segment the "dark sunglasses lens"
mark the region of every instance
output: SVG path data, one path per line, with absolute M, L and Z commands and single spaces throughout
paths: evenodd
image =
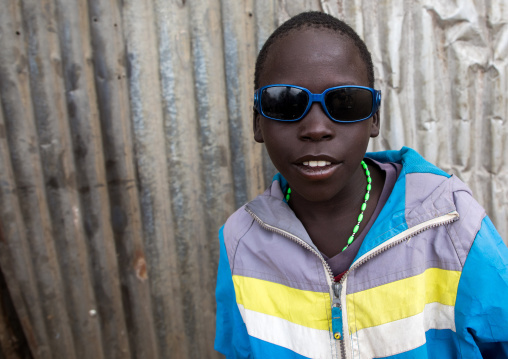
M 300 89 L 288 86 L 276 86 L 274 87 L 269 87 L 263 90 L 261 96 L 261 106 L 264 116 L 271 117 L 280 120 L 284 120 L 289 121 L 298 119 L 305 112 L 309 99 L 308 94 L 304 91 Z
M 352 88 L 342 88 L 330 91 L 325 96 L 325 104 L 331 117 L 339 121 L 355 121 L 367 118 L 371 114 L 373 102 L 372 94 L 369 90 L 351 87 Z

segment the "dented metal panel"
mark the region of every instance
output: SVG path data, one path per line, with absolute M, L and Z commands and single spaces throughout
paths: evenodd
M 218 252 L 217 230 L 234 210 L 264 190 L 275 171 L 263 147 L 252 139 L 252 101 L 254 64 L 257 53 L 274 28 L 290 17 L 305 10 L 325 11 L 346 20 L 364 39 L 373 55 L 377 88 L 382 90 L 381 135 L 370 143 L 371 151 L 412 146 L 434 163 L 468 183 L 506 241 L 508 237 L 508 5 L 502 0 L 449 2 L 437 0 L 402 1 L 332 0 L 175 0 L 107 1 L 93 0 L 0 0 L 0 237 L 0 268 L 33 358 L 219 358 L 213 349 L 215 300 L 214 291 Z

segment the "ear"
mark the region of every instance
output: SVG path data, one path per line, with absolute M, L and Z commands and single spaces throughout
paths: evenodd
M 261 116 L 258 112 L 258 111 L 254 109 L 253 114 L 253 124 L 254 140 L 259 143 L 264 143 L 263 135 L 262 134 L 260 120 L 261 122 Z
M 378 136 L 379 135 L 380 127 L 380 111 L 378 110 L 372 117 L 372 121 L 370 137 L 373 138 Z

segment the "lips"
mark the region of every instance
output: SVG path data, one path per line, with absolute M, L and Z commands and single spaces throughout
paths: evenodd
M 299 174 L 309 180 L 323 180 L 328 178 L 333 175 L 336 169 L 340 166 L 340 162 L 333 158 L 329 156 L 325 155 L 308 155 L 300 158 L 295 161 L 294 164 Z

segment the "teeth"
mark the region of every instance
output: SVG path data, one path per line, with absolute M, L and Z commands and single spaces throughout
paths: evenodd
M 327 161 L 304 161 L 303 164 L 304 166 L 317 167 L 322 167 L 326 166 L 331 165 L 331 162 Z

